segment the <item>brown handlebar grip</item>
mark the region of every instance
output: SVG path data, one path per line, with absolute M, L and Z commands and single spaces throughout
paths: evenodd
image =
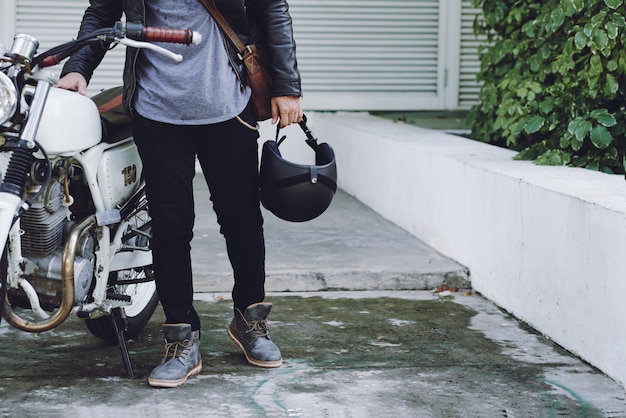
M 50 55 L 52 56 L 45 57 L 39 64 L 39 68 L 44 68 L 56 65 L 60 63 L 60 61 L 57 56 L 58 55 Z
M 144 38 L 146 41 L 157 42 L 161 42 L 178 43 L 188 45 L 192 43 L 193 39 L 193 32 L 189 29 L 172 29 L 162 28 L 144 27 Z

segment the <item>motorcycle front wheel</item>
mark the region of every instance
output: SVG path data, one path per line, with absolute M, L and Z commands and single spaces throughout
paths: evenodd
M 7 292 L 7 274 L 0 274 L 0 322 L 2 321 L 4 309 L 4 306 L 6 302 Z M 7 258 L 6 251 L 3 251 L 2 255 L 0 259 L 0 272 L 3 272 L 7 271 Z
M 127 323 L 125 335 L 126 339 L 131 339 L 137 336 L 147 324 L 152 316 L 158 304 L 158 297 L 154 280 L 141 282 L 142 279 L 153 278 L 153 271 L 152 266 L 146 266 L 140 268 L 115 272 L 111 273 L 112 277 L 110 279 L 111 283 L 126 281 L 139 281 L 139 283 L 125 284 L 113 284 L 109 290 L 117 295 L 131 296 L 132 305 L 123 307 Z M 95 319 L 87 319 L 85 322 L 88 330 L 95 336 L 106 341 L 113 343 L 119 343 L 112 316 L 103 316 Z

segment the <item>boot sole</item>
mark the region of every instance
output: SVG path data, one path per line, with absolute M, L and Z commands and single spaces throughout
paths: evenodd
M 180 386 L 185 383 L 188 378 L 195 375 L 199 374 L 202 369 L 202 361 L 201 361 L 189 371 L 186 375 L 179 379 L 175 380 L 168 380 L 148 378 L 148 382 L 150 386 L 154 387 L 167 388 L 174 388 Z
M 276 368 L 281 366 L 283 362 L 282 359 L 274 361 L 264 361 L 253 358 L 247 351 L 244 346 L 234 334 L 229 327 L 228 330 L 228 335 L 232 342 L 242 349 L 248 362 L 253 365 L 264 368 Z

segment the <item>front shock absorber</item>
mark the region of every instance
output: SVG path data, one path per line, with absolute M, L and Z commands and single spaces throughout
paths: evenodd
M 13 151 L 5 174 L 3 183 L 0 186 L 0 192 L 12 194 L 21 198 L 24 192 L 26 183 L 26 179 L 30 171 L 30 167 L 34 158 L 31 151 L 23 148 L 18 148 Z
M 2 298 L 0 315 L 6 319 L 9 313 L 8 304 L 5 299 L 7 290 L 10 283 L 7 272 L 7 243 L 9 232 L 23 205 L 22 198 L 26 183 L 26 179 L 33 156 L 29 150 L 21 148 L 15 148 L 11 156 L 4 178 L 5 181 L 0 185 L 0 247 L 1 261 L 0 266 L 2 279 L 0 295 Z

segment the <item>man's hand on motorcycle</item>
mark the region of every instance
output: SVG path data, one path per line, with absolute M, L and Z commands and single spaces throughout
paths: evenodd
M 87 82 L 83 75 L 79 73 L 73 72 L 67 74 L 60 79 L 57 85 L 57 87 L 68 90 L 76 91 L 82 95 L 86 95 Z
M 276 124 L 280 118 L 280 127 L 282 128 L 301 121 L 303 116 L 303 112 L 300 97 L 292 96 L 281 96 L 279 97 L 273 97 L 271 101 L 272 107 L 272 124 Z

